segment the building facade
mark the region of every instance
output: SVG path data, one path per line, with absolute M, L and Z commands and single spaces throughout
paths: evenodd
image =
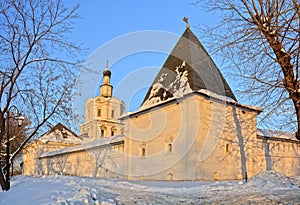
M 275 170 L 291 176 L 300 174 L 300 144 L 291 133 L 262 130 L 257 128 L 257 117 L 263 110 L 258 107 L 240 104 L 237 100 L 223 76 L 198 39 L 193 33 L 188 26 L 175 46 L 149 89 L 139 110 L 135 112 L 125 114 L 125 104 L 112 96 L 112 88 L 110 81 L 111 72 L 107 69 L 103 72 L 103 84 L 100 88 L 100 96 L 86 101 L 85 122 L 80 128 L 80 133 L 89 135 L 89 140 L 78 145 L 41 153 L 37 155 L 23 157 L 39 163 L 43 174 L 54 174 L 58 172 L 55 168 L 63 161 L 62 174 L 81 176 L 119 178 L 131 180 L 220 180 L 247 179 L 264 170 Z M 36 172 L 29 168 L 24 174 L 33 174 Z
M 26 145 L 23 150 L 23 173 L 31 175 L 39 175 L 45 172 L 42 170 L 44 169 L 41 163 L 38 159 L 41 154 L 53 151 L 62 149 L 68 147 L 76 146 L 82 144 L 82 139 L 77 136 L 76 134 L 60 123 L 59 123 L 52 128 L 52 129 L 45 133 L 38 139 Z

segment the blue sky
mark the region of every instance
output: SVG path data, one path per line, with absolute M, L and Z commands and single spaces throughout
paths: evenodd
M 112 71 L 112 83 L 114 87 L 114 95 L 127 103 L 127 111 L 134 111 L 138 109 L 148 88 L 151 84 L 159 69 L 163 64 L 166 59 L 167 55 L 175 44 L 177 39 L 185 31 L 185 24 L 182 19 L 185 16 L 189 18 L 189 22 L 193 31 L 197 35 L 201 35 L 197 27 L 214 25 L 217 19 L 210 13 L 208 13 L 198 6 L 192 5 L 193 1 L 156 0 L 148 1 L 136 1 L 132 0 L 124 1 L 117 1 L 99 0 L 87 1 L 79 0 L 80 6 L 78 13 L 81 18 L 75 21 L 74 30 L 70 37 L 75 42 L 83 44 L 84 48 L 87 48 L 87 56 L 83 57 L 87 60 L 90 69 L 94 69 L 95 73 L 86 73 L 84 78 L 88 78 L 93 85 L 87 85 L 80 90 L 83 97 L 76 107 L 82 107 L 87 97 L 93 97 L 98 94 L 96 85 L 101 84 L 101 72 L 105 68 L 106 60 L 109 60 L 109 66 Z M 148 41 L 147 35 L 151 35 L 153 30 L 160 32 L 166 38 L 159 43 L 168 45 L 162 51 L 161 48 L 151 48 L 154 46 L 159 47 L 159 45 L 150 45 L 153 43 Z M 141 46 L 133 44 L 147 44 L 145 49 L 130 53 L 126 55 L 115 57 L 116 53 L 128 47 Z M 144 42 L 134 40 L 137 33 L 144 37 Z M 102 50 L 106 46 L 108 47 L 114 43 L 115 44 L 111 49 Z M 122 43 L 116 44 L 120 41 Z
M 213 15 L 204 11 L 200 7 L 196 7 L 192 4 L 195 0 L 181 0 L 177 1 L 171 0 L 146 0 L 142 1 L 134 0 L 119 1 L 99 0 L 98 1 L 94 0 L 87 1 L 81 0 L 80 3 L 79 14 L 81 17 L 74 26 L 74 32 L 72 37 L 75 41 L 84 43 L 91 53 L 98 47 L 108 41 L 114 38 L 127 33 L 143 30 L 161 30 L 179 34 L 179 35 L 184 31 L 185 27 L 184 23 L 182 20 L 184 16 L 188 17 L 192 26 L 201 26 L 202 24 L 211 25 L 215 20 Z

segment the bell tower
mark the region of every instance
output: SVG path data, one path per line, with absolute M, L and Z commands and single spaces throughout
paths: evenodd
M 106 137 L 109 137 L 122 134 L 124 131 L 124 125 L 123 121 L 119 119 L 126 111 L 125 103 L 112 95 L 113 87 L 110 82 L 111 76 L 111 72 L 108 66 L 108 62 L 106 62 L 106 67 L 103 72 L 103 82 L 100 88 L 100 94 L 94 98 L 88 98 L 85 104 L 85 119 L 84 123 L 80 127 L 80 135 L 86 134 L 89 136 L 85 140 L 89 141 Z
M 112 94 L 113 86 L 110 84 L 111 72 L 109 69 L 108 65 L 108 61 L 107 61 L 105 70 L 103 72 L 103 83 L 100 87 L 100 96 L 107 97 L 112 97 Z

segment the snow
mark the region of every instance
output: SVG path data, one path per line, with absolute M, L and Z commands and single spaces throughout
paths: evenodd
M 110 137 L 103 138 L 85 143 L 83 143 L 79 145 L 65 148 L 50 152 L 48 152 L 44 153 L 39 156 L 40 158 L 53 156 L 66 153 L 79 151 L 84 150 L 91 148 L 98 147 L 105 145 L 110 145 L 108 144 L 124 141 L 124 135 L 120 134 L 122 135 L 118 135 Z
M 55 142 L 66 143 L 81 144 L 82 142 L 82 140 L 76 136 L 70 131 L 64 128 L 62 128 L 62 130 L 57 129 L 51 130 L 43 135 L 43 136 L 38 139 L 39 140 L 45 143 L 49 142 L 50 141 Z
M 278 138 L 285 139 L 296 140 L 295 133 L 290 132 L 286 132 L 275 130 L 259 129 L 257 131 L 257 135 L 270 138 Z
M 260 112 L 264 111 L 263 110 L 262 108 L 256 106 L 252 106 L 239 103 L 236 101 L 230 98 L 225 96 L 219 95 L 215 93 L 205 89 L 201 89 L 197 91 L 195 91 L 201 94 L 203 94 L 215 99 L 217 99 L 224 102 L 229 103 L 236 105 L 240 105 L 240 106 L 254 110 L 256 110 Z
M 205 89 L 201 89 L 196 91 L 191 91 L 191 92 L 196 93 L 198 93 L 202 95 L 208 96 L 208 97 L 222 101 L 226 103 L 230 103 L 231 104 L 240 106 L 248 109 L 255 110 L 262 113 L 263 109 L 257 106 L 252 106 L 239 103 L 236 101 L 230 98 L 225 96 L 219 95 L 215 93 Z M 131 116 L 152 107 L 153 106 L 159 106 L 165 103 L 172 101 L 176 99 L 175 97 L 171 97 L 163 101 L 157 101 L 156 104 L 152 104 L 146 103 L 148 104 L 143 104 L 138 111 L 125 113 L 124 115 L 120 117 L 120 119 L 123 118 L 127 118 L 125 117 Z M 186 92 L 188 93 L 184 93 L 184 95 L 190 93 L 190 92 Z
M 181 65 L 175 67 L 175 76 L 174 76 L 173 72 L 167 73 L 163 73 L 159 78 L 157 82 L 153 84 L 149 96 L 145 101 L 142 107 L 141 108 L 143 109 L 169 99 L 180 98 L 184 96 L 185 94 L 192 93 L 193 91 L 190 86 L 188 80 L 188 72 L 189 71 L 185 70 L 186 64 L 184 60 Z M 169 76 L 171 78 L 175 78 L 175 80 L 165 87 L 163 84 Z
M 280 51 L 284 53 L 286 53 L 285 49 L 283 48 L 281 48 Z
M 167 73 L 163 73 L 159 78 L 152 86 L 149 96 L 145 101 L 138 111 L 139 112 L 153 106 L 156 106 L 169 101 L 176 99 L 182 98 L 183 96 L 194 92 L 202 94 L 222 101 L 228 103 L 242 105 L 240 106 L 259 111 L 262 111 L 262 109 L 258 107 L 240 104 L 236 101 L 228 97 L 217 94 L 206 89 L 202 89 L 195 91 L 192 90 L 189 83 L 188 71 L 186 69 L 185 71 L 186 63 L 184 60 L 181 65 L 175 67 L 175 76 L 173 72 Z M 168 77 L 176 79 L 168 85 L 164 87 L 164 83 Z M 135 113 L 127 113 L 127 116 Z M 126 116 L 121 116 L 124 117 Z
M 279 173 L 272 171 L 265 171 L 255 176 L 247 182 L 243 181 L 202 182 L 174 182 L 152 181 L 129 181 L 108 179 L 67 176 L 42 176 L 38 177 L 28 176 L 17 176 L 12 178 L 11 189 L 7 192 L 0 192 L 0 204 L 20 205 L 55 204 L 139 204 L 300 204 L 300 177 L 291 178 Z
M 300 185 L 295 179 L 285 176 L 284 174 L 273 171 L 264 171 L 266 172 L 262 172 L 252 178 L 250 182 L 246 185 L 256 187 L 260 187 L 264 189 L 273 189 L 274 187 L 281 188 L 279 187 L 294 188 L 299 188 L 298 185 Z
M 210 97 L 221 100 L 221 101 L 228 102 L 236 103 L 236 101 L 226 96 L 219 95 L 215 93 L 205 89 L 201 89 L 196 92 L 203 94 L 204 94 Z

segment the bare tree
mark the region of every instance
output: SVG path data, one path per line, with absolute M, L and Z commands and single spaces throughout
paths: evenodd
M 296 138 L 300 141 L 300 88 L 299 73 L 300 49 L 299 45 L 300 25 L 300 13 L 298 1 L 294 0 L 283 1 L 275 0 L 262 1 L 236 0 L 199 0 L 194 3 L 204 8 L 215 13 L 222 18 L 215 28 L 209 28 L 204 34 L 213 40 L 209 42 L 214 42 L 212 50 L 222 55 L 227 60 L 225 64 L 229 66 L 233 74 L 243 77 L 239 85 L 241 89 L 251 102 L 265 108 L 263 119 L 267 120 L 269 124 L 273 118 L 273 123 L 286 128 L 287 125 L 292 125 L 292 130 L 296 130 Z
M 70 100 L 74 83 L 75 76 L 78 70 L 76 58 L 81 50 L 79 45 L 71 42 L 68 38 L 68 33 L 72 32 L 72 27 L 74 20 L 78 17 L 76 13 L 78 5 L 67 7 L 59 0 L 48 1 L 46 0 L 4 0 L 0 2 L 0 58 L 1 62 L 0 67 L 0 101 L 1 105 L 0 112 L 0 145 L 3 142 L 6 131 L 5 123 L 9 109 L 13 105 L 17 107 L 32 122 L 28 126 L 27 137 L 20 145 L 10 156 L 10 163 L 29 140 L 44 126 L 49 125 L 56 120 L 66 120 L 70 119 Z M 0 181 L 3 189 L 3 179 L 2 168 L 9 165 L 1 164 L 0 171 Z
M 10 153 L 14 153 L 19 147 L 22 143 L 27 137 L 26 132 L 27 134 L 27 127 L 30 127 L 30 122 L 26 117 L 24 120 L 22 124 L 24 124 L 22 126 L 18 126 L 18 122 L 12 117 L 10 119 L 9 117 L 10 131 Z M 0 149 L 0 163 L 5 165 L 7 156 L 6 155 L 6 149 Z M 7 136 L 5 136 L 2 141 L 1 148 L 6 148 L 7 144 Z M 13 116 L 13 113 L 10 113 L 10 116 Z

